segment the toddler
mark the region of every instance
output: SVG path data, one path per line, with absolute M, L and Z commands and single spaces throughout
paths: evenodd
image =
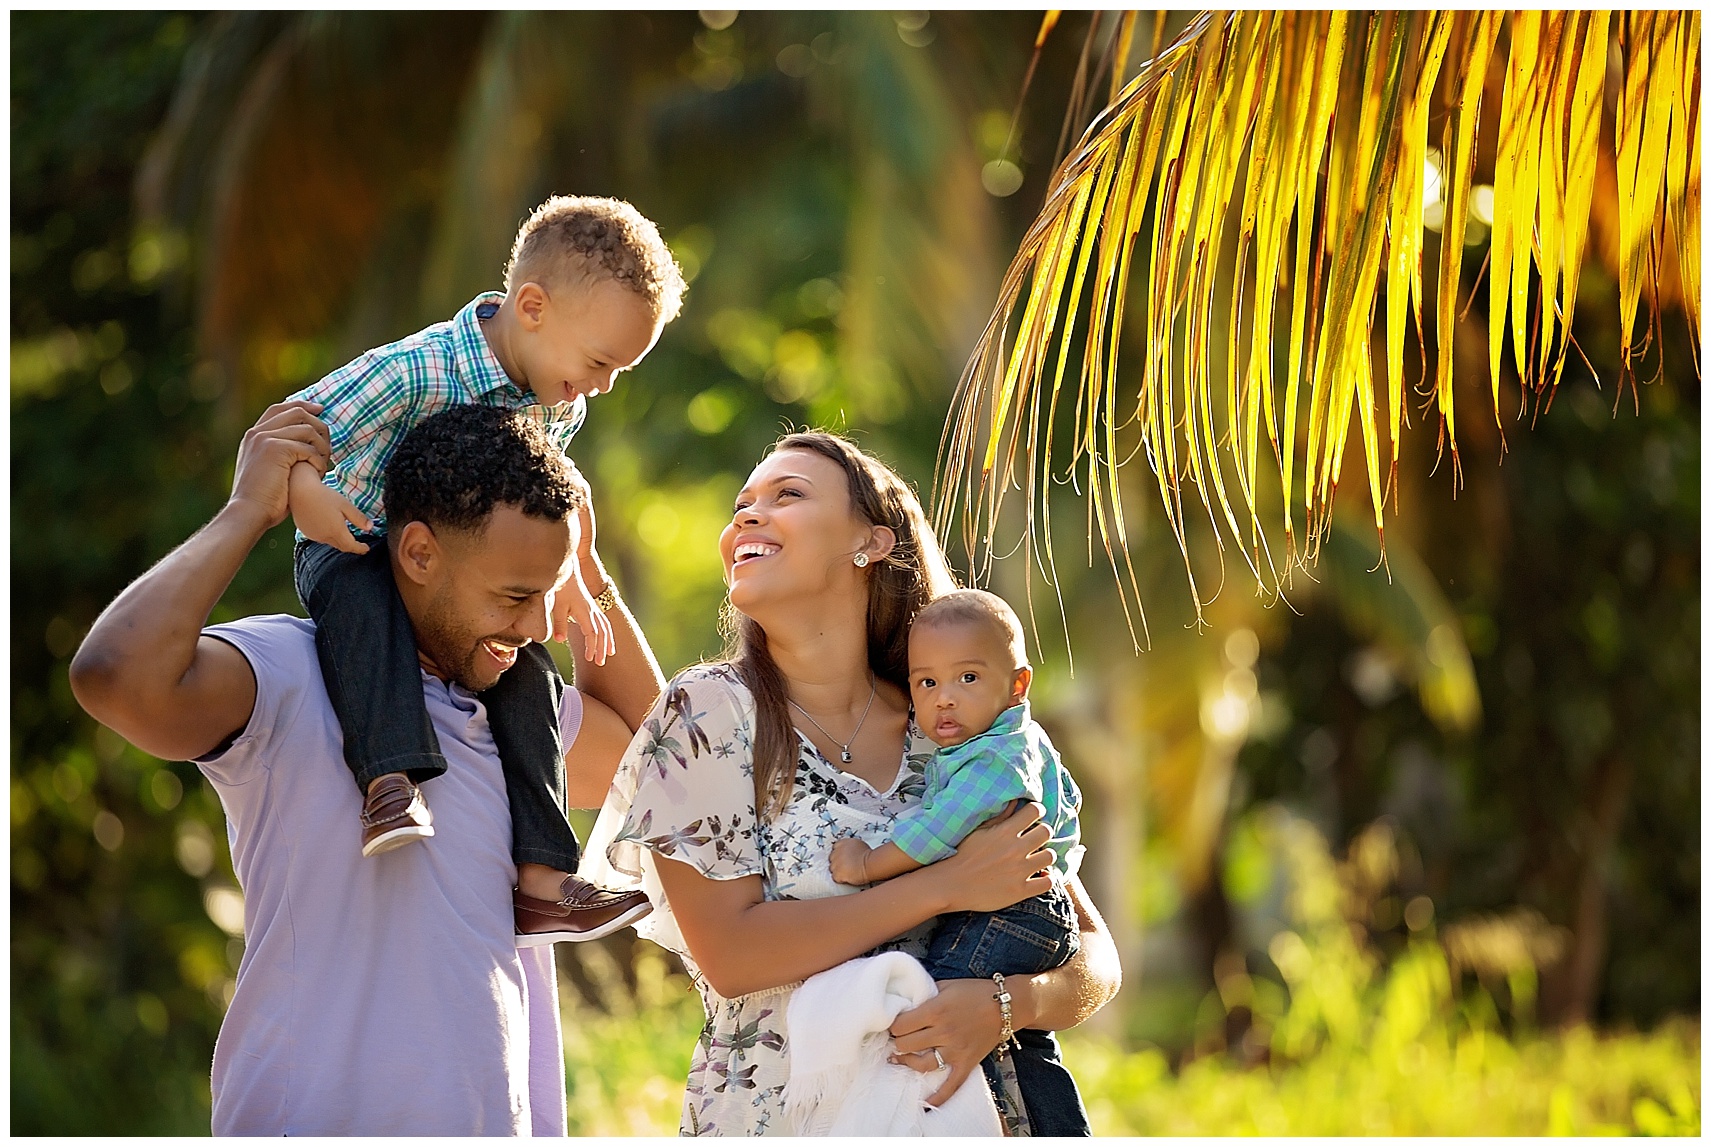
M 680 308 L 685 281 L 654 225 L 627 203 L 613 199 L 554 196 L 522 223 L 505 271 L 504 292 L 481 293 L 452 319 L 365 354 L 291 397 L 320 405 L 330 433 L 332 466 L 323 480 L 307 462 L 291 474 L 291 511 L 300 535 L 293 560 L 298 595 L 316 624 L 317 650 L 333 706 L 343 730 L 346 761 L 362 794 L 362 853 L 372 856 L 435 834 L 421 784 L 447 769 L 425 708 L 415 637 L 393 581 L 381 515 L 383 469 L 404 434 L 423 419 L 454 405 L 479 403 L 536 417 L 561 451 L 582 425 L 587 399 L 610 391 L 618 375 L 639 363 Z M 516 907 L 519 946 L 596 938 L 630 923 L 651 910 L 644 895 L 601 890 L 575 877 L 580 848 L 565 816 L 565 783 L 558 717 L 564 684 L 543 644 L 499 647 L 491 640 L 478 643 L 466 665 L 441 667 L 482 695 L 506 778 L 518 875 Z M 578 561 L 553 598 L 552 635 L 563 642 L 572 618 L 584 636 L 584 657 L 601 664 L 615 647 L 607 612 L 617 603 L 613 586 L 584 586 Z M 593 517 L 584 482 L 580 514 L 578 556 L 592 544 Z
M 1000 597 L 980 590 L 960 590 L 935 599 L 915 618 L 909 634 L 909 682 L 916 722 L 939 747 L 927 768 L 924 801 L 897 818 L 891 840 L 874 848 L 855 838 L 836 842 L 830 860 L 833 880 L 854 886 L 888 879 L 950 856 L 969 831 L 1002 812 L 1015 799 L 1042 803 L 1054 858 L 1051 891 L 994 913 L 956 912 L 939 917 L 924 964 L 935 980 L 978 978 L 995 980 L 1007 1039 L 982 1066 L 996 1089 L 999 1058 L 1010 1055 L 1035 1135 L 1090 1134 L 1079 1094 L 1050 1032 L 1030 1030 L 1011 1033 L 1004 977 L 1033 975 L 1062 965 L 1079 949 L 1078 917 L 1063 883 L 1080 868 L 1079 791 L 1041 726 L 1031 719 L 1027 694 L 1032 676 L 1019 619 Z

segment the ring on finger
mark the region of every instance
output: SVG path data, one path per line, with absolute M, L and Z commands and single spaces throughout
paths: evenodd
M 935 1057 L 936 1065 L 939 1069 L 945 1069 L 948 1065 L 942 1056 L 940 1048 L 934 1047 L 930 1049 Z

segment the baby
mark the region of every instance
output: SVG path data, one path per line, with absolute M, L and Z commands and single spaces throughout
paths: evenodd
M 934 979 L 995 979 L 1008 1033 L 1008 1000 L 1002 976 L 1036 974 L 1064 964 L 1079 949 L 1078 915 L 1063 885 L 1078 869 L 1084 849 L 1079 842 L 1080 793 L 1041 726 L 1031 719 L 1027 694 L 1032 678 L 1019 619 L 1003 599 L 980 590 L 959 590 L 934 600 L 916 617 L 909 635 L 910 688 L 916 722 L 939 748 L 927 768 L 924 801 L 897 818 L 891 840 L 873 848 L 857 838 L 837 841 L 829 858 L 834 881 L 857 886 L 885 880 L 948 857 L 971 830 L 1004 811 L 1012 800 L 1030 800 L 1043 804 L 1054 856 L 1051 891 L 994 913 L 957 912 L 940 917 L 924 964 Z M 1049 1031 L 1015 1032 L 1012 1050 L 1019 1087 L 1034 1119 L 1047 1110 L 1057 1117 L 1042 1122 L 1085 1120 L 1078 1093 Z M 986 1064 L 989 1080 L 995 1075 L 994 1056 Z

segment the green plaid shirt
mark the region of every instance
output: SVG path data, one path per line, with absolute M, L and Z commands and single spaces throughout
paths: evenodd
M 1032 720 L 1027 700 L 1003 711 L 988 730 L 959 745 L 938 750 L 927 765 L 925 800 L 896 819 L 892 841 L 913 860 L 924 865 L 948 858 L 968 832 L 1001 812 L 1011 799 L 1028 799 L 1041 803 L 1046 809 L 1044 820 L 1052 832 L 1050 846 L 1055 856 L 1054 869 L 1065 877 L 1075 875 L 1084 851 L 1079 841 L 1080 792 L 1041 725 Z
M 363 513 L 381 525 L 383 469 L 406 432 L 425 419 L 458 404 L 479 404 L 519 411 L 541 423 L 550 439 L 563 451 L 584 421 L 587 403 L 580 396 L 573 402 L 547 407 L 507 376 L 482 333 L 481 320 L 493 316 L 504 296 L 496 291 L 479 294 L 450 321 L 437 323 L 403 339 L 372 350 L 290 397 L 323 404 L 322 419 L 330 426 L 332 465 L 324 481 L 350 498 Z

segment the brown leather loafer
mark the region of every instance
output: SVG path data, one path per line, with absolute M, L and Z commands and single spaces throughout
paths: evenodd
M 514 892 L 517 947 L 543 946 L 562 941 L 578 942 L 596 939 L 610 934 L 648 914 L 653 906 L 641 891 L 616 892 L 600 888 L 574 875 L 568 875 L 561 885 L 561 899 L 555 902 L 533 898 L 518 891 Z
M 361 816 L 363 828 L 362 852 L 363 856 L 373 856 L 419 839 L 433 836 L 432 815 L 419 788 L 402 773 L 384 775 L 375 782 L 366 799 Z

